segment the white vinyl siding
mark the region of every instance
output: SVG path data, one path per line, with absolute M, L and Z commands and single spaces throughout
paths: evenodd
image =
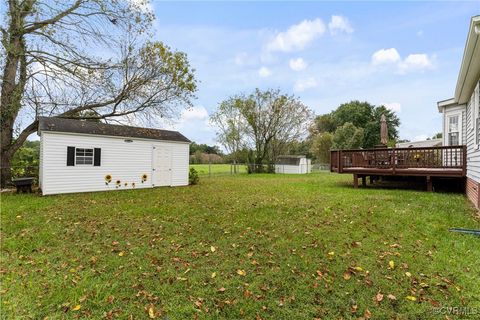
M 476 120 L 472 119 L 473 116 L 478 118 L 479 114 L 479 99 L 480 101 L 479 92 L 479 88 L 478 83 L 473 93 L 467 106 L 466 114 L 470 118 L 466 120 L 468 125 L 467 130 L 466 146 L 467 144 L 467 177 L 477 182 L 480 182 L 480 151 L 476 142 L 476 136 L 480 128 L 476 124 Z
M 38 183 L 41 190 L 42 189 L 43 177 L 43 154 L 44 146 L 43 148 L 44 140 L 42 139 L 40 139 L 39 162 L 39 179 Z
M 275 171 L 276 173 L 289 174 L 303 174 L 310 173 L 311 171 L 311 160 L 306 158 L 301 158 L 298 165 L 279 164 L 275 164 Z
M 63 193 L 132 189 L 134 182 L 136 188 L 145 188 L 152 187 L 153 170 L 152 159 L 153 146 L 170 145 L 172 150 L 182 150 L 172 152 L 177 155 L 177 162 L 173 161 L 172 172 L 172 185 L 188 185 L 188 168 L 189 144 L 180 142 L 165 142 L 156 140 L 140 139 L 128 139 L 133 141 L 127 144 L 124 137 L 117 137 L 51 132 L 41 132 L 41 141 L 43 157 L 41 161 L 42 183 L 42 191 L 44 195 Z M 81 149 L 88 149 L 101 148 L 101 166 L 85 165 L 66 166 L 67 146 L 74 146 Z M 105 175 L 111 175 L 112 182 L 106 184 Z M 142 177 L 146 173 L 147 179 L 142 184 Z M 118 179 L 120 185 L 115 184 Z

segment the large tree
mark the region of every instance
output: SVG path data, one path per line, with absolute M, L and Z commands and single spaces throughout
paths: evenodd
M 316 135 L 312 138 L 311 145 L 311 152 L 319 163 L 330 163 L 330 152 L 332 145 L 333 135 L 329 132 L 323 132 Z
M 238 162 L 239 151 L 245 147 L 245 142 L 243 138 L 246 130 L 246 122 L 241 112 L 240 106 L 242 102 L 242 97 L 232 97 L 220 103 L 217 110 L 210 117 L 210 123 L 217 128 L 217 141 L 225 148 L 232 158 L 234 164 Z M 234 166 L 234 170 L 236 171 L 236 166 Z
M 347 123 L 352 123 L 355 127 L 364 129 L 364 134 L 360 146 L 364 148 L 370 148 L 380 144 L 380 120 L 383 113 L 386 117 L 388 128 L 389 140 L 396 140 L 398 137 L 398 128 L 400 121 L 397 115 L 392 111 L 383 106 L 375 106 L 367 102 L 362 102 L 355 100 L 340 105 L 337 109 L 327 114 L 321 115 L 316 117 L 312 131 L 314 135 L 318 133 L 327 132 L 334 133 L 340 127 Z
M 226 146 L 225 141 L 235 141 L 236 145 L 249 147 L 251 156 L 249 160 L 257 164 L 272 164 L 278 155 L 287 151 L 291 143 L 299 140 L 306 135 L 312 116 L 311 110 L 295 97 L 282 93 L 278 90 L 269 90 L 263 91 L 256 89 L 252 94 L 235 96 L 221 103 L 218 110 L 211 118 L 212 122 L 219 128 L 219 142 Z
M 174 51 L 162 43 L 147 41 L 153 16 L 147 9 L 145 1 L 89 0 L 8 0 L 5 17 L 0 24 L 2 43 L 0 54 L 0 65 L 2 69 L 0 122 L 1 130 L 1 162 L 2 169 L 1 180 L 2 186 L 9 180 L 11 159 L 29 135 L 37 130 L 37 116 L 55 116 L 80 119 L 110 121 L 114 120 L 129 121 L 133 117 L 151 119 L 155 117 L 171 117 L 177 114 L 179 105 L 189 106 L 197 87 L 193 72 L 184 53 Z
M 364 138 L 364 128 L 358 128 L 350 122 L 348 122 L 337 128 L 332 138 L 332 149 L 356 149 L 360 147 Z

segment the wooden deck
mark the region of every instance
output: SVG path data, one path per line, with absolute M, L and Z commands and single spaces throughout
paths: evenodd
M 426 177 L 427 189 L 431 190 L 431 177 L 456 177 L 461 178 L 466 176 L 466 146 L 444 146 L 440 147 L 408 148 L 391 148 L 369 149 L 345 150 L 332 150 L 330 155 L 331 157 L 331 171 L 339 173 L 348 173 L 354 175 L 354 186 L 358 187 L 358 178 L 362 178 L 362 182 L 365 186 L 367 176 L 373 177 L 384 176 L 422 176 Z

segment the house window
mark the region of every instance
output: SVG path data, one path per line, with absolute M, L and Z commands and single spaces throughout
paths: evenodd
M 459 145 L 459 115 L 454 115 L 456 116 L 452 116 L 448 117 L 448 145 L 452 146 L 453 145 Z
M 75 164 L 78 165 L 93 165 L 93 153 L 94 155 L 93 149 L 77 148 L 75 150 Z

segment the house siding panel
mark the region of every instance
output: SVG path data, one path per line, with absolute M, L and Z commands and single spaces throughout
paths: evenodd
M 466 108 L 467 121 L 466 122 L 466 134 L 467 138 L 465 142 L 467 146 L 467 177 L 478 183 L 480 182 L 480 149 L 476 146 L 475 135 L 475 119 L 471 119 L 474 112 L 479 113 L 479 100 L 478 94 L 478 90 L 479 92 L 478 83 L 476 88 L 472 94 Z M 476 108 L 476 110 L 472 110 L 471 108 Z
M 152 154 L 153 146 L 160 143 L 152 140 L 130 139 L 134 142 L 127 143 L 123 137 L 113 137 L 59 133 L 55 132 L 42 132 L 43 155 L 42 170 L 43 175 L 42 184 L 43 195 L 62 193 L 133 189 L 132 183 L 135 183 L 135 188 L 145 188 L 152 187 Z M 67 146 L 73 146 L 81 148 L 101 148 L 101 166 L 86 165 L 66 166 Z M 172 176 L 181 176 L 181 179 L 176 179 L 176 185 L 183 185 L 188 184 L 188 151 L 189 145 L 185 143 L 171 143 L 174 152 L 184 153 L 183 157 L 187 159 L 187 166 L 181 160 L 182 166 L 175 165 L 172 169 Z M 112 175 L 112 181 L 108 184 L 104 183 L 106 174 Z M 148 176 L 147 181 L 142 183 L 141 178 L 144 173 Z M 117 179 L 121 182 L 119 187 L 115 186 Z M 176 170 L 185 171 L 177 174 Z

